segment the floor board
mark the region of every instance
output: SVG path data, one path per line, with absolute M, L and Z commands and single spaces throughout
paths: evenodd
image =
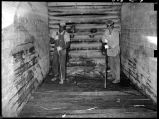
M 53 81 L 55 82 L 50 81 L 50 77 L 48 76 L 41 86 L 33 93 L 29 101 L 28 102 L 24 107 L 19 115 L 19 117 L 56 117 L 61 118 L 59 117 L 73 118 L 77 117 L 78 118 L 97 117 L 95 118 L 110 117 L 131 118 L 135 117 L 136 118 L 142 118 L 146 117 L 157 118 L 157 112 L 156 105 L 153 104 L 152 101 L 137 91 L 137 90 L 133 89 L 131 85 L 122 86 L 121 84 L 112 84 L 109 80 L 107 83 L 107 89 L 103 89 L 103 80 L 101 79 L 76 79 L 72 80 L 69 82 L 65 82 L 65 84 L 63 85 L 58 84 L 58 81 Z

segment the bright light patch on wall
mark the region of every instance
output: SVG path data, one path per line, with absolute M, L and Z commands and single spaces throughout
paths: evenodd
M 17 8 L 16 8 L 18 4 L 18 2 L 2 2 L 2 29 L 12 24 L 13 24 L 14 20 L 14 16 Z
M 152 43 L 156 45 L 157 45 L 157 37 L 155 36 L 147 36 L 148 42 Z

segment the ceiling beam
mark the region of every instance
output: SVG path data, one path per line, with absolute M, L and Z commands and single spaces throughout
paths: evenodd
M 83 13 L 88 12 L 95 12 L 96 11 L 100 12 L 113 11 L 120 11 L 120 7 L 114 6 L 115 7 L 107 8 L 91 8 L 87 9 L 81 8 L 48 8 L 48 11 L 51 12 L 55 12 L 59 13 L 66 12 L 70 13 L 71 12 L 77 12 L 81 13 L 85 12 Z
M 99 5 L 101 6 L 97 5 L 80 5 L 82 6 L 76 5 L 78 6 L 48 6 L 48 8 L 52 8 L 57 9 L 55 8 L 60 9 L 64 9 L 62 8 L 71 9 L 104 9 L 116 7 L 121 8 L 121 5 L 112 5 L 114 6 L 110 5 Z
M 48 6 L 75 6 L 79 5 L 77 6 L 83 5 L 81 6 L 85 5 L 89 5 L 93 6 L 94 4 L 94 6 L 99 5 L 103 5 L 101 6 L 106 5 L 113 5 L 111 6 L 116 5 L 121 5 L 121 3 L 111 2 L 48 2 Z
M 121 13 L 118 11 L 112 11 L 102 12 L 102 13 L 97 11 L 95 12 L 93 12 L 89 13 L 91 12 L 87 13 L 76 13 L 78 12 L 74 13 L 76 12 L 72 13 L 63 13 L 49 12 L 49 14 L 47 15 L 52 16 L 57 16 L 55 17 L 62 16 L 80 16 L 93 15 L 100 15 L 98 16 L 103 15 L 101 16 L 106 15 L 118 15 Z
M 104 20 L 109 19 L 107 20 L 112 19 L 116 19 L 120 17 L 116 15 L 112 15 L 110 16 L 104 16 L 98 17 L 100 16 L 96 17 L 98 16 L 88 16 L 74 17 L 57 17 L 49 16 L 49 20 L 64 20 L 64 21 L 69 23 L 70 22 L 80 22 L 93 21 L 98 20 L 102 20 L 106 19 Z

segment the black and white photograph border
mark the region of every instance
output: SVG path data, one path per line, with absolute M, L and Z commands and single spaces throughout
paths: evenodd
M 53 118 L 157 118 L 157 68 L 158 70 L 157 55 L 158 45 L 157 28 L 158 4 L 155 0 L 148 2 L 144 0 L 112 0 L 105 2 L 96 1 L 88 2 L 80 2 L 72 1 L 68 2 L 52 1 L 2 1 L 1 34 L 1 47 L 2 53 L 1 64 L 1 118 L 9 117 L 18 118 L 28 117 Z

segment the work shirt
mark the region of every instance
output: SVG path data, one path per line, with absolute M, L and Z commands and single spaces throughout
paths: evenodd
M 59 32 L 58 37 L 56 35 L 57 39 L 55 43 L 55 47 L 61 47 L 63 49 L 67 48 L 66 47 L 66 43 L 70 41 L 70 35 L 65 31 L 64 31 L 60 33 Z
M 108 46 L 112 47 L 110 48 L 108 48 L 107 51 L 107 55 L 110 56 L 115 56 L 120 52 L 119 43 L 119 31 L 118 31 L 114 29 L 112 30 L 111 35 L 108 29 L 106 29 L 104 33 L 102 38 L 102 42 L 105 42 L 105 38 L 108 42 L 107 41 Z
M 55 43 L 56 35 L 57 35 L 57 31 L 53 31 L 50 36 L 52 37 L 50 37 L 50 41 L 51 45 L 53 43 Z

